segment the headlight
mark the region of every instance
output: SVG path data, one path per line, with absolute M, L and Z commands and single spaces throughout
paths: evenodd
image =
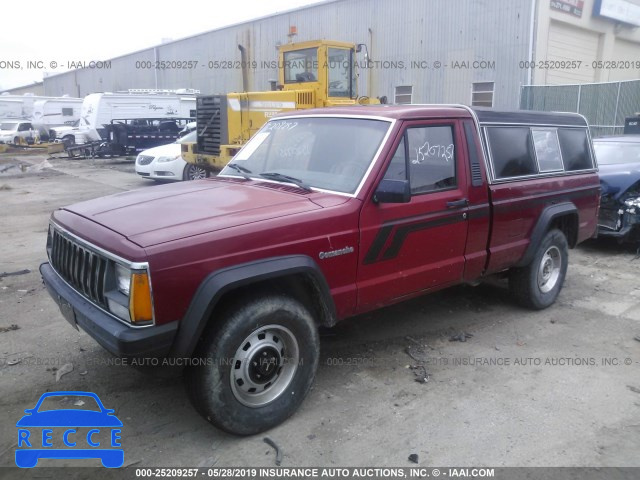
M 114 284 L 115 290 L 112 290 L 106 294 L 109 310 L 115 315 L 124 320 L 133 324 L 141 325 L 153 322 L 153 307 L 151 287 L 149 275 L 147 270 L 132 270 L 118 263 L 114 263 Z
M 158 163 L 165 163 L 173 161 L 179 158 L 180 156 L 181 155 L 178 155 L 174 156 L 168 156 L 170 157 L 164 156 L 158 157 L 157 160 Z
M 636 207 L 640 207 L 640 197 L 636 197 L 638 198 L 629 198 L 624 201 L 624 204 L 628 207 L 632 207 L 630 208 Z
M 131 271 L 127 268 L 117 263 L 115 267 L 117 289 L 122 293 L 127 296 L 129 296 L 130 290 L 131 275 Z

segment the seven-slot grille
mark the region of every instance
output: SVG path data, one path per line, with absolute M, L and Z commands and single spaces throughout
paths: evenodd
M 154 159 L 156 157 L 152 156 L 144 155 L 140 155 L 137 157 L 138 165 L 147 165 L 151 163 Z
M 107 260 L 103 257 L 72 240 L 64 236 L 54 228 L 52 232 L 50 256 L 51 265 L 60 276 L 75 289 L 97 305 L 106 308 L 107 304 L 104 294 L 104 287 L 107 268 Z
M 199 96 L 197 99 L 197 147 L 199 153 L 213 155 L 220 155 L 220 146 L 228 143 L 227 112 L 227 99 L 226 95 L 213 95 L 209 96 Z

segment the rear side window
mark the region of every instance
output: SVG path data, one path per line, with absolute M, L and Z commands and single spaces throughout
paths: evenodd
M 590 153 L 589 144 L 586 130 L 580 129 L 558 128 L 558 137 L 564 165 L 564 170 L 569 171 L 584 170 L 593 168 L 593 162 Z
M 530 139 L 530 129 L 527 127 L 492 127 L 487 129 L 495 177 L 500 179 L 530 175 L 538 173 L 533 154 L 532 143 Z
M 549 128 L 545 129 L 535 128 L 531 131 L 540 172 L 563 171 L 563 164 L 560 151 L 556 129 Z

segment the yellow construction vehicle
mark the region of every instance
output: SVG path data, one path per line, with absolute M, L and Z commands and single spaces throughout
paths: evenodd
M 197 143 L 182 143 L 182 156 L 189 163 L 198 165 L 210 171 L 217 171 L 224 167 L 237 152 L 270 117 L 281 112 L 320 107 L 361 104 L 378 104 L 381 100 L 357 95 L 356 51 L 360 51 L 361 45 L 325 40 L 285 44 L 279 46 L 278 65 L 278 82 L 272 82 L 272 91 L 233 93 L 219 95 L 197 96 Z M 239 45 L 242 56 L 242 62 L 245 66 L 244 49 Z M 243 82 L 246 86 L 246 71 L 243 71 Z

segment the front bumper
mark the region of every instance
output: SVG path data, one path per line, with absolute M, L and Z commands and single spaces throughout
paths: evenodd
M 161 325 L 141 328 L 132 328 L 118 321 L 95 306 L 64 282 L 48 263 L 43 263 L 39 268 L 45 285 L 50 295 L 58 305 L 64 317 L 75 328 L 81 328 L 112 354 L 123 357 L 164 357 L 170 352 L 178 327 L 177 321 Z
M 631 210 L 623 206 L 616 209 L 603 209 L 601 206 L 598 229 L 598 236 L 603 236 L 616 238 L 620 241 L 633 240 L 640 234 L 640 213 L 635 209 Z
M 135 170 L 138 175 L 144 178 L 148 178 L 156 180 L 177 181 L 181 181 L 183 177 L 184 167 L 186 166 L 186 162 L 181 158 L 168 162 L 158 162 L 154 159 L 149 165 L 140 165 L 136 164 Z

